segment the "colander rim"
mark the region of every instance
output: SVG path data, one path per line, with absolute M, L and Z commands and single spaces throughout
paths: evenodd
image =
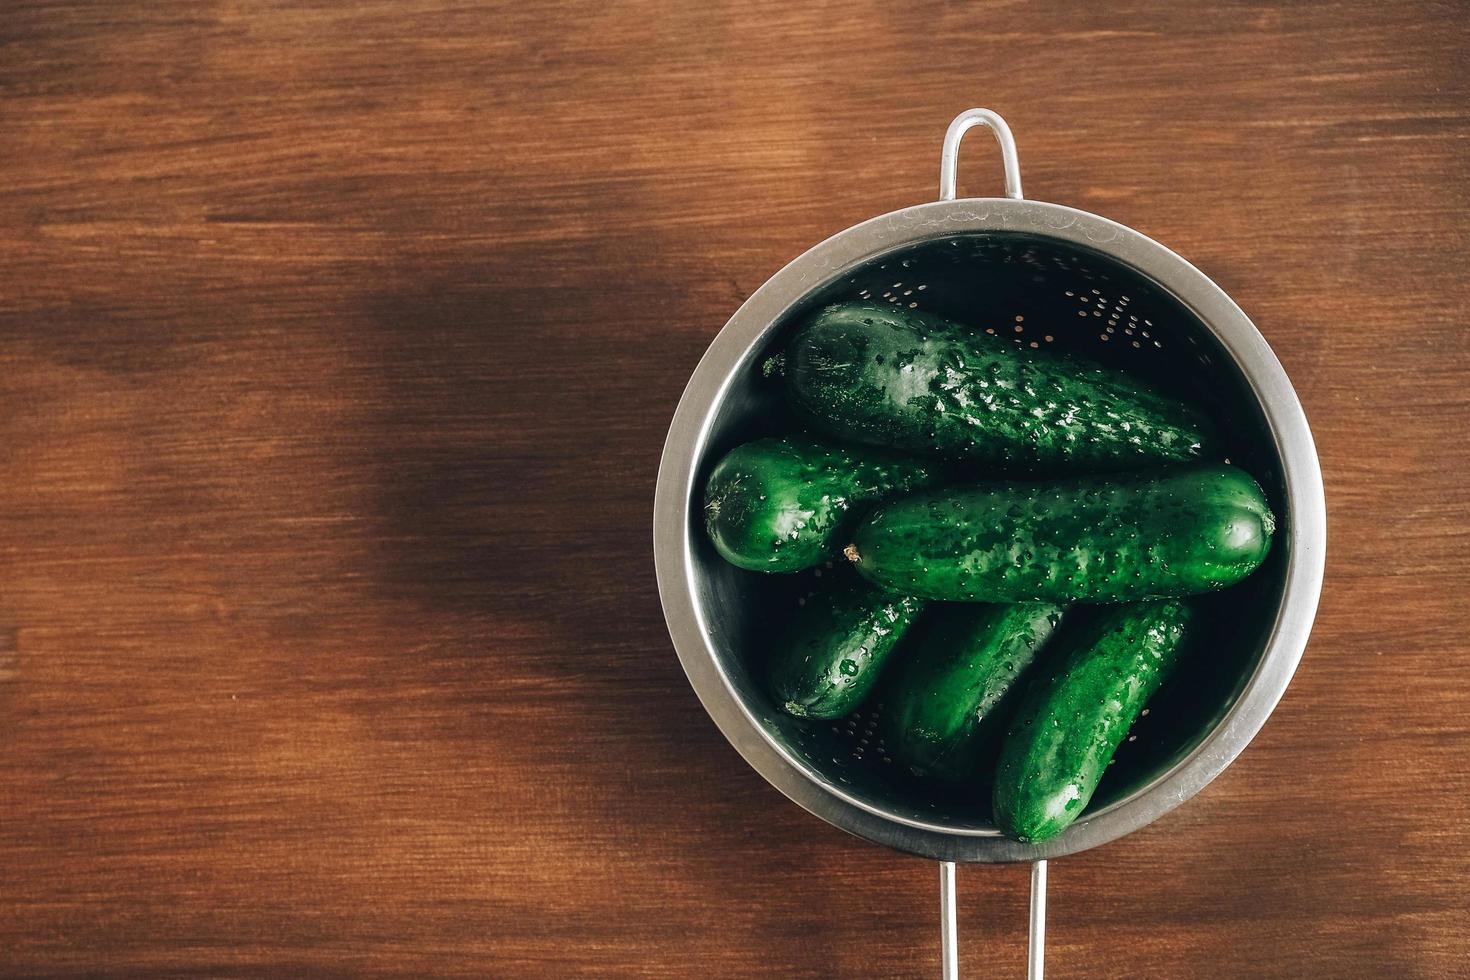
M 880 215 L 844 230 L 808 249 L 773 275 L 742 304 L 715 337 L 690 378 L 671 423 L 658 471 L 654 519 L 655 568 L 667 626 L 684 670 L 699 699 L 728 741 L 761 776 L 807 811 L 858 837 L 904 852 L 937 859 L 970 862 L 1016 862 L 1061 857 L 1104 844 L 1150 824 L 1202 790 L 1240 754 L 1273 712 L 1297 667 L 1315 615 L 1325 565 L 1326 515 L 1320 465 L 1305 414 L 1284 369 L 1255 325 L 1217 284 L 1181 256 L 1140 232 L 1093 213 L 1046 202 L 1000 198 L 969 198 L 916 205 Z M 1144 276 L 1192 312 L 1232 358 L 1260 406 L 1282 466 L 1291 543 L 1278 610 L 1259 662 L 1234 702 L 1192 751 L 1130 794 L 1081 819 L 1053 841 L 1025 845 L 990 831 L 949 827 L 893 813 L 847 792 L 795 757 L 765 730 L 727 676 L 710 638 L 695 586 L 688 507 L 698 494 L 694 483 L 716 410 L 745 363 L 784 315 L 817 290 L 865 263 L 931 240 L 976 233 L 1021 233 L 1089 249 Z

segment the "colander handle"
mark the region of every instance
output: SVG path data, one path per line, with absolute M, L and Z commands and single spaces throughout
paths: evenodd
M 977 125 L 984 125 L 991 130 L 1000 146 L 1005 179 L 1005 197 L 1019 200 L 1023 198 L 1016 145 L 1010 129 L 1001 116 L 991 110 L 983 108 L 972 108 L 961 113 L 952 121 L 945 135 L 941 154 L 940 201 L 950 201 L 956 199 L 958 153 L 961 140 L 967 131 Z
M 1044 980 L 1044 957 L 1047 879 L 1047 860 L 1038 860 L 1032 866 L 1027 968 L 1027 980 Z M 957 910 L 954 861 L 942 861 L 940 865 L 941 950 L 942 980 L 959 980 L 957 936 Z
M 941 949 L 942 980 L 958 980 L 957 913 L 955 887 L 955 862 L 943 860 L 940 864 Z
M 1047 877 L 1047 860 L 1037 860 L 1032 866 L 1028 947 L 1028 980 L 1043 980 L 1044 963 Z

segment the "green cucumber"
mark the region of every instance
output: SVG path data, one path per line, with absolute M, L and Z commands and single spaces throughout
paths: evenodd
M 886 682 L 885 706 L 886 744 L 890 751 L 917 773 L 954 781 L 971 781 L 985 776 L 984 756 L 994 751 L 994 737 L 1022 673 L 1028 668 L 1061 618 L 1061 605 L 1037 603 L 1008 605 L 956 604 L 931 609 L 918 629 L 905 640 L 892 683 Z
M 1183 601 L 1171 599 L 1130 604 L 1110 609 L 1078 636 L 1062 657 L 1050 658 L 1048 667 L 1026 691 L 1001 748 L 992 797 L 994 817 L 1003 833 L 1022 841 L 1042 841 L 1057 836 L 1084 811 L 1112 757 L 1141 711 L 1177 662 L 1192 613 Z
M 1228 465 L 1187 467 L 1150 475 L 1086 478 L 1054 483 L 1001 484 L 903 497 L 882 506 L 858 528 L 845 552 L 865 578 L 887 591 L 933 599 L 993 602 L 1046 601 L 1122 601 L 1191 594 L 1228 587 L 1257 569 L 1269 551 L 1276 522 L 1259 486 L 1246 472 Z
M 775 702 L 785 712 L 799 718 L 824 719 L 838 718 L 853 711 L 872 689 L 885 662 L 924 605 L 920 600 L 886 595 L 855 579 L 833 590 L 808 597 L 792 630 L 774 652 L 769 667 L 769 686 Z
M 858 442 L 1010 465 L 1118 469 L 1149 462 L 1187 461 L 1198 457 L 1207 434 L 1204 420 L 1193 411 L 1119 372 L 1045 349 L 1036 350 L 921 312 L 871 302 L 828 306 L 798 330 L 787 348 L 784 369 L 789 399 L 798 414 L 834 436 Z
M 730 562 L 744 569 L 772 572 L 792 572 L 811 567 L 833 556 L 842 543 L 838 536 L 852 507 L 872 502 L 884 494 L 917 488 L 932 481 L 932 466 L 895 453 L 836 445 L 805 436 L 758 439 L 732 450 L 715 467 L 707 482 L 704 507 L 706 528 L 718 552 Z

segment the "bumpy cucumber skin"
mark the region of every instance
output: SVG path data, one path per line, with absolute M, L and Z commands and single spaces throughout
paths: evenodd
M 1020 841 L 1044 841 L 1061 833 L 1084 811 L 1115 751 L 1145 705 L 1177 663 L 1192 612 L 1185 601 L 1170 599 L 1124 605 L 1108 611 L 1062 656 L 1029 686 L 1002 745 L 992 796 L 993 814 L 1002 832 Z
M 769 683 L 772 696 L 781 709 L 797 718 L 834 719 L 852 712 L 871 691 L 892 651 L 917 617 L 925 603 L 911 598 L 886 595 L 858 581 L 829 593 L 819 593 L 808 599 L 796 624 L 774 652 L 770 664 Z
M 785 369 L 789 398 L 798 414 L 841 439 L 1007 465 L 1053 468 L 1122 469 L 1152 462 L 1187 461 L 1198 457 L 1208 432 L 1201 416 L 1128 377 L 1095 364 L 1049 351 L 1020 348 L 1012 341 L 926 314 L 885 304 L 858 303 L 829 306 L 798 330 L 788 348 Z
M 1063 606 L 1047 603 L 1006 604 L 954 604 L 930 608 L 920 626 L 905 641 L 885 696 L 886 744 L 890 752 L 917 773 L 957 782 L 984 780 L 984 756 L 994 751 L 994 739 L 1020 675 L 1029 667 L 1061 619 Z
M 1256 570 L 1269 551 L 1276 522 L 1258 484 L 1245 472 L 1229 465 L 1187 467 L 1150 475 L 987 486 L 965 490 L 909 495 L 882 506 L 856 530 L 847 554 L 864 577 L 888 591 L 934 599 L 995 602 L 1046 601 L 1126 601 L 1193 594 L 1228 587 Z
M 707 483 L 704 506 L 706 529 L 718 552 L 728 561 L 744 569 L 769 572 L 793 572 L 814 566 L 832 557 L 844 542 L 838 539 L 851 508 L 872 502 L 884 494 L 917 488 L 932 483 L 932 467 L 894 452 L 841 446 L 805 436 L 760 439 L 735 448 L 716 465 Z

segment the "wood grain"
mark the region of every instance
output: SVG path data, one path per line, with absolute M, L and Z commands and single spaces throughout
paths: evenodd
M 866 217 L 934 196 L 941 131 L 956 110 L 980 103 L 1003 111 L 1018 135 L 1028 194 L 1101 212 L 1167 242 L 1214 276 L 1259 323 L 1297 384 L 1320 443 L 1332 536 L 1321 616 L 1298 677 L 1261 737 L 1209 791 L 1145 831 L 1052 868 L 1051 976 L 1430 977 L 1469 976 L 1470 606 L 1469 334 L 1464 319 L 1470 33 L 1458 3 L 732 3 L 104 2 L 11 2 L 0 20 L 0 454 L 0 972 L 8 976 L 936 976 L 934 867 L 843 837 L 782 799 L 728 749 L 686 686 L 663 627 L 648 544 L 652 490 L 664 430 L 689 371 L 730 311 L 803 247 Z M 961 952 L 971 975 L 1023 975 L 1026 870 L 1002 867 L 961 871 Z M 998 189 L 993 158 L 971 151 L 961 190 Z

